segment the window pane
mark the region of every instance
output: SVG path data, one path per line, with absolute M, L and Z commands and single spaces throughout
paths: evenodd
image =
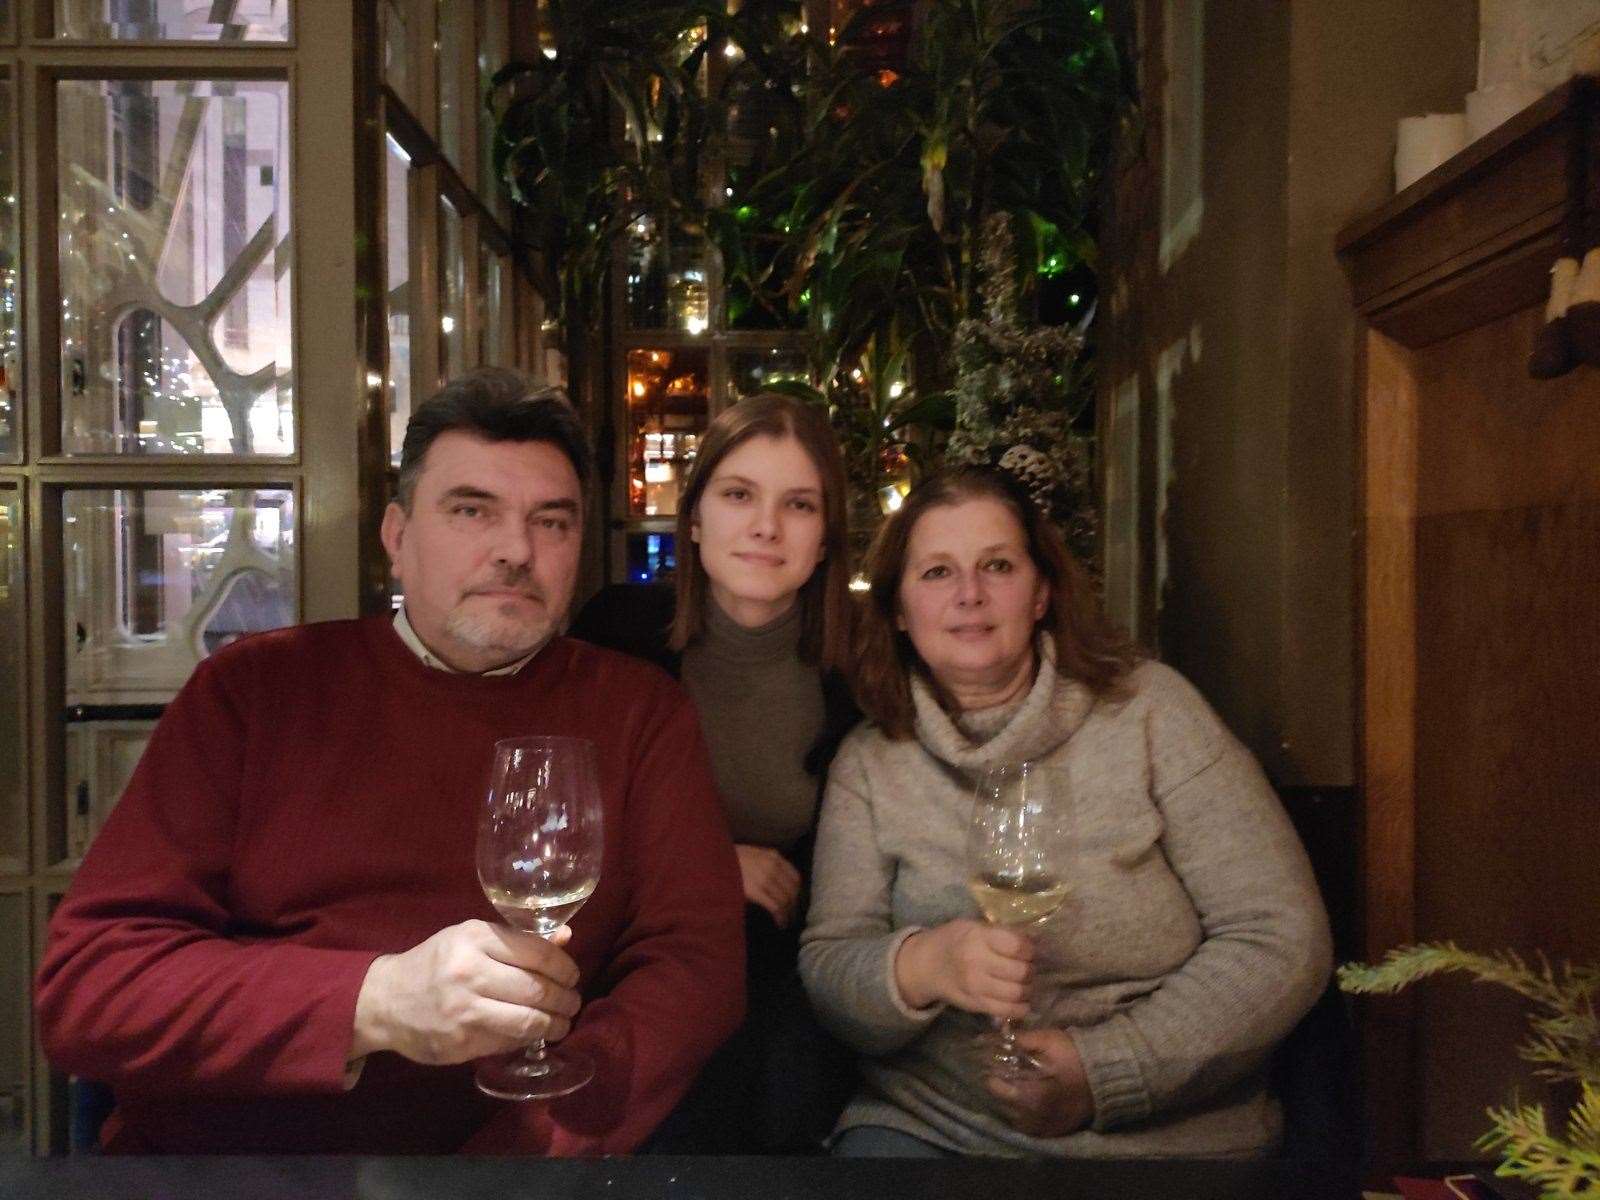
M 28 1084 L 28 1062 L 31 1052 L 26 1036 L 30 970 L 28 901 L 25 893 L 0 894 L 0 1154 L 21 1154 L 27 1151 L 23 1136 Z
M 470 55 L 469 43 L 473 36 L 474 12 L 472 6 L 462 0 L 438 0 L 438 129 L 440 148 L 445 157 L 460 170 L 463 159 L 464 128 L 475 128 L 476 121 L 468 116 L 473 103 L 472 84 L 464 74 Z
M 496 173 L 494 161 L 494 117 L 486 102 L 494 75 L 509 61 L 507 0 L 478 0 L 478 46 L 477 61 L 478 87 L 474 105 L 477 115 L 479 146 L 479 195 L 487 207 L 505 223 L 509 210 L 508 199 Z
M 466 288 L 463 220 L 449 200 L 440 197 L 440 298 L 441 368 L 445 380 L 453 379 L 466 369 L 466 343 L 465 300 Z
M 416 104 L 413 92 L 415 74 L 412 65 L 408 0 L 383 0 L 381 8 L 384 81 L 414 113 Z
M 644 583 L 667 582 L 673 577 L 676 568 L 675 553 L 675 535 L 669 532 L 638 532 L 628 534 L 626 539 L 627 579 L 630 583 Z
M 245 633 L 289 625 L 297 619 L 294 500 L 290 490 L 221 488 L 204 490 L 70 489 L 63 494 L 67 706 L 162 704 L 185 682 L 198 660 Z
M 23 660 L 24 618 L 22 587 L 22 533 L 17 490 L 12 487 L 0 488 L 0 863 L 7 863 L 11 870 L 23 871 L 27 852 L 27 799 L 24 787 L 24 763 L 25 729 L 23 721 L 23 689 L 26 685 Z
M 56 0 L 56 37 L 89 40 L 286 41 L 289 33 L 289 0 L 237 0 L 225 4 L 210 0 L 91 0 Z M 226 13 L 226 19 L 220 22 L 216 17 Z
M 227 454 L 283 455 L 294 450 L 292 391 L 286 84 L 272 81 L 66 80 L 58 84 L 63 444 L 68 453 Z
M 479 325 L 479 363 L 485 365 L 512 366 L 512 361 L 506 325 L 507 301 L 506 290 L 509 283 L 509 261 L 495 252 L 487 242 L 480 242 L 481 319 Z
M 8 78 L 0 78 L 0 460 L 17 461 L 22 448 L 18 436 L 18 384 L 20 379 L 19 288 L 19 251 L 15 173 L 13 158 L 13 82 Z
M 409 269 L 412 228 L 410 201 L 410 159 L 392 136 L 386 136 L 386 304 L 388 339 L 387 383 L 390 406 L 390 440 L 391 462 L 399 464 L 405 427 L 411 413 L 411 342 L 412 294 Z
M 705 349 L 636 349 L 628 352 L 628 485 L 630 514 L 636 516 L 675 515 L 682 486 L 708 420 L 708 355 Z
M 658 237 L 653 219 L 643 217 L 630 228 L 626 279 L 628 319 L 631 329 L 677 329 L 693 334 L 701 334 L 709 327 L 709 299 L 706 244 L 696 239 Z
M 65 810 L 61 826 L 65 832 L 64 847 L 57 848 L 56 863 L 71 863 L 80 860 L 122 794 L 154 730 L 160 706 L 149 706 L 148 711 L 137 708 L 113 707 L 104 709 L 77 707 L 69 709 L 66 730 L 66 777 Z
M 809 368 L 806 353 L 793 349 L 771 348 L 760 350 L 730 352 L 728 360 L 730 384 L 735 398 L 741 398 L 758 393 L 779 382 L 809 382 Z

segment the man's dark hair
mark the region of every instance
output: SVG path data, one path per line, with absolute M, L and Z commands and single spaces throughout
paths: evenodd
M 415 409 L 408 422 L 403 445 L 396 500 L 409 513 L 426 452 L 438 435 L 454 430 L 469 433 L 489 441 L 550 442 L 569 459 L 582 487 L 588 488 L 592 455 L 581 421 L 563 392 L 559 388 L 535 386 L 524 374 L 506 368 L 481 367 L 459 376 Z

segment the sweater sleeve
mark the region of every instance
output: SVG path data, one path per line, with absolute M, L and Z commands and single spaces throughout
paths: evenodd
M 1148 995 L 1121 1008 L 1102 1024 L 1071 1030 L 1086 1069 L 1095 1106 L 1094 1128 L 1101 1131 L 1203 1100 L 1257 1069 L 1325 987 L 1331 964 L 1331 940 L 1325 914 L 1307 857 L 1273 790 L 1248 751 L 1234 739 L 1188 683 L 1162 667 L 1163 680 L 1154 697 L 1147 725 L 1154 797 L 1165 821 L 1161 848 L 1194 903 L 1204 938 L 1189 959 Z
M 662 682 L 671 699 L 663 718 L 648 731 L 629 788 L 621 844 L 632 891 L 630 922 L 614 948 L 609 964 L 563 1045 L 583 1052 L 596 1062 L 596 1079 L 578 1091 L 549 1105 L 511 1105 L 494 1117 L 463 1148 L 470 1153 L 620 1154 L 636 1149 L 683 1097 L 713 1053 L 737 1028 L 745 1012 L 744 903 L 737 863 L 710 771 L 709 759 L 691 703 L 676 685 Z
M 895 981 L 894 963 L 901 945 L 918 928 L 893 926 L 891 898 L 896 866 L 878 847 L 866 778 L 860 766 L 855 742 L 847 741 L 832 766 L 822 808 L 813 863 L 812 898 L 800 953 L 800 974 L 819 1021 L 846 1044 L 867 1055 L 887 1055 L 910 1043 L 936 1018 L 943 1006 L 914 1009 L 906 1004 Z
M 245 1097 L 343 1092 L 356 997 L 374 954 L 230 937 L 229 875 L 248 732 L 243 712 L 256 711 L 236 697 L 225 669 L 213 659 L 203 662 L 169 706 L 121 799 L 92 845 L 53 918 L 35 990 L 40 1037 L 51 1061 L 64 1070 L 139 1093 Z

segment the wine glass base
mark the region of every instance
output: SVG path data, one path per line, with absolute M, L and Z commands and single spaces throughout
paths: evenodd
M 985 1074 L 1014 1082 L 1036 1078 L 1045 1073 L 1043 1064 L 1027 1052 L 1013 1044 L 1009 1045 L 997 1029 L 980 1035 L 973 1040 L 973 1048 Z
M 494 1098 L 515 1101 L 550 1099 L 570 1094 L 590 1082 L 595 1074 L 594 1065 L 588 1057 L 573 1051 L 547 1050 L 540 1059 L 530 1058 L 520 1051 L 479 1061 L 475 1073 L 475 1083 L 480 1091 Z

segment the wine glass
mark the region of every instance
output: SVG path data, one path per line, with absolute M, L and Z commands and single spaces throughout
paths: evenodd
M 1061 907 L 1069 889 L 1061 873 L 1065 865 L 1068 831 L 1068 806 L 1059 786 L 1037 762 L 1023 761 L 989 768 L 978 781 L 967 843 L 970 892 L 988 923 L 1021 928 L 1041 923 Z M 1005 1076 L 1025 1075 L 1039 1069 L 1039 1063 L 1016 1046 L 1013 1020 L 1002 1020 L 990 1069 Z
M 573 917 L 591 895 L 597 883 L 602 863 L 602 805 L 595 746 L 586 739 L 566 737 L 521 737 L 496 742 L 487 796 L 479 821 L 476 854 L 477 875 L 487 897 L 500 916 L 515 928 L 548 937 Z M 523 1050 L 480 1060 L 476 1070 L 476 1085 L 488 1095 L 509 1100 L 546 1099 L 571 1093 L 591 1080 L 595 1066 L 586 1056 L 566 1048 L 547 1049 L 541 1037 Z

